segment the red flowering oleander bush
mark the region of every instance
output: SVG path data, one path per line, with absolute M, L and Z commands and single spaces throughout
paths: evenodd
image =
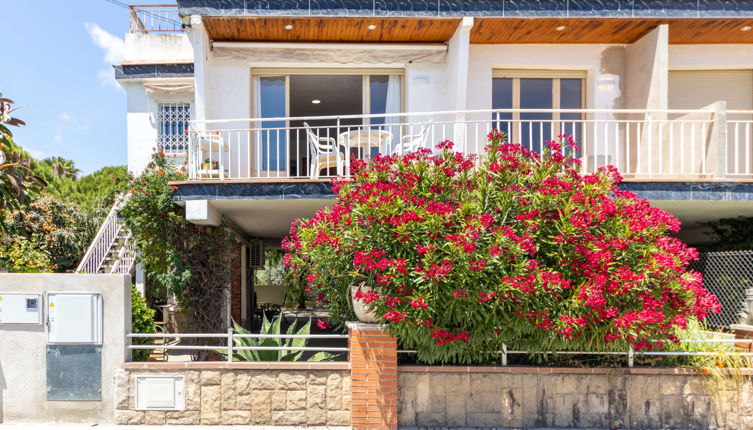
M 356 298 L 371 305 L 404 348 L 416 349 L 421 362 L 461 363 L 484 362 L 497 358 L 501 345 L 526 351 L 624 349 L 631 345 L 639 350 L 659 348 L 691 319 L 703 319 L 708 312 L 719 310 L 715 297 L 702 288 L 700 274 L 685 269 L 689 261 L 698 257 L 696 252 L 668 234 L 681 228 L 676 218 L 616 186 L 622 179 L 614 167 L 603 168 L 595 174 L 579 174 L 578 161 L 570 157 L 576 145 L 566 136 L 540 155 L 504 141 L 501 133 L 491 132 L 485 154 L 480 158 L 451 151 L 451 142 L 441 143 L 442 152 L 435 156 L 427 150 L 401 156 L 379 156 L 370 163 L 354 162 L 350 180 L 335 181 L 336 204 L 317 212 L 310 220 L 296 221 L 284 243 L 286 265 L 308 279 L 308 289 L 332 310 L 329 320 L 336 325 L 353 318 L 348 286 L 365 283 L 375 290 L 358 294 Z

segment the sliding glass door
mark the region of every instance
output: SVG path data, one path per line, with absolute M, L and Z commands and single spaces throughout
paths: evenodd
M 399 140 L 400 131 L 398 115 L 384 115 L 401 113 L 402 106 L 402 75 L 398 73 L 371 73 L 355 70 L 307 70 L 298 72 L 267 70 L 253 70 L 255 91 L 254 100 L 254 115 L 258 118 L 290 117 L 303 119 L 262 121 L 252 126 L 257 128 L 256 147 L 253 163 L 263 175 L 278 176 L 318 176 L 322 174 L 334 174 L 335 168 L 322 167 L 322 171 L 312 175 L 311 169 L 323 164 L 317 162 L 317 150 L 310 140 L 319 139 L 342 147 L 341 135 L 344 131 L 356 133 L 360 130 L 385 130 L 392 134 L 392 141 L 377 149 L 386 152 Z M 378 150 L 374 148 L 358 148 L 360 156 Z M 362 118 L 369 114 L 383 115 L 375 118 Z

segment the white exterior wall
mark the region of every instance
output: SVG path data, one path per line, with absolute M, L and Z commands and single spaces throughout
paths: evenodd
M 137 176 L 146 167 L 157 146 L 158 130 L 158 104 L 165 102 L 186 102 L 191 103 L 191 110 L 193 115 L 194 106 L 192 93 L 184 93 L 174 94 L 155 92 L 148 92 L 144 86 L 145 81 L 136 81 L 123 84 L 127 94 L 127 135 L 128 147 L 127 154 L 128 170 Z M 184 159 L 174 159 L 178 163 L 182 163 Z
M 125 35 L 125 43 L 124 64 L 155 64 L 178 63 L 193 63 L 193 50 L 187 34 L 151 34 L 129 33 Z

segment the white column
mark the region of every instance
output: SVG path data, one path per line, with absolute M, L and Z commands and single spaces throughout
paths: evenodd
M 467 97 L 469 62 L 470 40 L 470 32 L 474 23 L 473 17 L 464 17 L 450 40 L 448 44 L 447 66 L 448 80 L 448 110 L 463 111 L 467 109 Z M 470 141 L 475 138 L 463 123 L 466 119 L 465 114 L 456 114 L 454 119 L 457 123 L 454 128 L 454 137 L 455 149 L 465 151 L 471 148 L 466 148 L 466 134 Z M 472 148 L 475 142 L 469 142 Z
M 210 51 L 209 47 L 210 43 L 205 30 L 201 15 L 192 15 L 190 18 L 190 26 L 187 31 L 193 49 L 194 67 L 195 97 L 194 108 L 192 114 L 194 120 L 201 121 L 206 120 L 206 76 L 206 65 L 208 56 Z

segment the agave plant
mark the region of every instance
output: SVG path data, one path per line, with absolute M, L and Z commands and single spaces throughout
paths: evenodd
M 305 347 L 309 341 L 306 337 L 294 338 L 266 337 L 262 338 L 244 337 L 234 337 L 234 343 L 235 347 L 280 347 L 280 350 L 244 350 L 234 351 L 233 361 L 262 361 L 266 362 L 289 361 L 301 361 L 303 350 L 284 349 Z M 259 334 L 280 336 L 282 316 L 269 320 L 263 315 L 263 323 Z M 297 330 L 297 323 L 295 320 L 288 328 L 286 334 L 305 335 L 310 334 L 311 318 L 307 323 Z M 331 361 L 337 356 L 324 352 L 317 352 L 305 361 Z M 234 329 L 238 334 L 253 334 L 234 322 Z M 220 351 L 223 356 L 227 357 L 227 351 Z

